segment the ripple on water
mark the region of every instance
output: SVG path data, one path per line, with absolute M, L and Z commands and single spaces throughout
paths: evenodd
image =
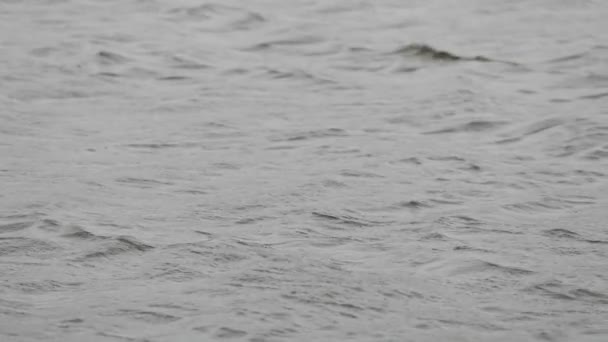
M 414 43 L 398 48 L 391 53 L 402 56 L 414 56 L 434 61 L 450 61 L 473 60 L 485 62 L 490 61 L 488 58 L 480 56 L 474 57 L 464 57 L 453 54 L 449 52 L 436 49 L 428 45 L 424 44 Z
M 177 321 L 182 318 L 176 316 L 156 311 L 139 310 L 131 309 L 123 309 L 111 315 L 123 317 L 128 319 L 132 319 L 152 324 L 166 324 Z
M 328 223 L 335 224 L 346 227 L 348 226 L 357 227 L 369 227 L 385 225 L 389 224 L 393 221 L 385 220 L 378 220 L 370 219 L 366 218 L 360 214 L 349 210 L 342 212 L 318 211 L 313 211 L 312 215 L 317 218 Z
M 61 246 L 46 240 L 47 239 L 42 239 L 22 237 L 0 237 L 0 256 L 25 256 L 43 259 L 49 258 L 52 255 L 62 250 Z
M 441 276 L 453 277 L 466 276 L 473 274 L 488 276 L 491 274 L 495 274 L 502 277 L 509 276 L 520 277 L 532 275 L 536 272 L 521 267 L 507 266 L 475 258 L 461 258 L 453 258 L 434 261 L 418 266 L 419 271 L 434 274 Z
M 34 225 L 36 223 L 34 222 L 13 222 L 15 223 L 0 224 L 0 234 L 2 234 L 14 232 L 26 229 Z
M 505 121 L 472 121 L 467 123 L 453 127 L 446 128 L 429 132 L 425 132 L 425 134 L 434 134 L 457 133 L 483 132 L 485 131 L 494 130 L 509 123 Z
M 226 32 L 248 30 L 254 30 L 264 25 L 267 20 L 263 14 L 240 7 L 235 7 L 217 3 L 208 3 L 195 6 L 178 7 L 172 8 L 166 12 L 168 19 L 180 23 L 189 23 L 195 26 L 199 31 L 218 32 Z
M 555 299 L 569 301 L 577 301 L 590 302 L 600 304 L 608 304 L 608 295 L 603 293 L 567 284 L 560 281 L 555 280 L 540 283 L 530 286 L 525 289 L 526 292 L 537 293 Z
M 107 258 L 118 257 L 122 255 L 135 253 L 138 254 L 148 251 L 154 248 L 154 247 L 139 241 L 132 237 L 126 236 L 117 236 L 119 237 L 105 238 L 98 243 L 96 243 L 92 249 L 85 252 L 85 255 L 78 259 L 82 261 L 98 260 L 102 262 Z

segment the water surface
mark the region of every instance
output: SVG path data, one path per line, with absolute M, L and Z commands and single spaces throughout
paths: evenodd
M 100 1 L 0 1 L 0 340 L 15 341 L 603 341 L 608 339 L 608 95 L 608 4 L 604 1 L 529 0 L 339 1 Z

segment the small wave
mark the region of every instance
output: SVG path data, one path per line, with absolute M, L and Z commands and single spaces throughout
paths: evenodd
M 559 228 L 551 229 L 543 231 L 543 234 L 554 238 L 564 239 L 568 239 L 583 242 L 594 244 L 608 244 L 608 241 L 603 240 L 586 238 L 575 232 L 571 231 L 567 229 Z
M 574 185 L 580 185 L 592 183 L 595 183 L 607 177 L 604 173 L 588 170 L 576 170 L 568 172 L 554 172 L 543 170 L 535 172 L 522 172 L 518 174 L 523 177 L 524 177 L 528 180 L 532 180 L 538 182 L 556 184 L 561 185 L 565 184 Z M 595 197 L 589 196 L 574 196 L 569 199 L 559 198 L 566 203 L 575 204 L 591 204 L 595 203 Z
M 102 238 L 80 227 L 76 226 L 70 226 L 72 227 L 68 227 L 66 232 L 62 234 L 63 237 L 70 238 L 78 239 L 89 240 L 100 238 Z
M 338 310 L 341 315 L 351 318 L 356 318 L 356 315 L 364 312 L 368 310 L 372 310 L 378 312 L 383 310 L 383 309 L 366 305 L 368 303 L 359 303 L 351 298 L 344 298 L 343 294 L 334 293 L 328 292 L 322 289 L 318 290 L 311 288 L 310 290 L 294 291 L 281 295 L 281 297 L 287 300 L 310 305 L 317 307 L 332 308 Z
M 345 177 L 366 178 L 384 178 L 384 176 L 375 173 L 362 171 L 358 170 L 342 170 L 340 173 L 341 176 Z
M 324 41 L 324 39 L 318 36 L 298 36 L 300 37 L 289 38 L 291 39 L 278 40 L 270 41 L 256 44 L 248 48 L 243 49 L 243 51 L 256 51 L 267 50 L 275 47 L 288 46 L 296 46 L 316 44 Z
M 202 20 L 210 18 L 214 14 L 223 11 L 230 10 L 234 8 L 218 4 L 208 3 L 200 5 L 191 7 L 182 7 L 170 9 L 168 13 L 176 15 L 179 15 L 182 20 L 186 17 L 189 17 L 193 19 Z
M 360 217 L 354 216 L 351 214 L 341 214 L 317 211 L 313 211 L 312 215 L 318 218 L 325 220 L 329 222 L 336 223 L 343 225 L 361 227 L 367 227 L 379 225 L 383 225 L 389 223 L 385 221 L 378 221 L 370 220 Z
M 65 291 L 73 291 L 84 284 L 80 282 L 65 282 L 53 280 L 38 280 L 40 281 L 22 282 L 12 285 L 14 287 L 20 291 L 28 293 L 43 293 Z
M 356 11 L 364 11 L 368 10 L 373 11 L 374 5 L 371 3 L 363 1 L 350 1 L 343 4 L 322 4 L 326 6 L 321 6 L 315 9 L 314 13 L 327 14 L 337 14 L 348 13 Z
M 509 123 L 505 121 L 472 121 L 467 123 L 453 127 L 427 132 L 423 134 L 435 134 L 454 133 L 465 132 L 463 133 L 476 132 L 481 132 L 496 129 Z
M 335 222 L 348 225 L 362 227 L 369 226 L 372 224 L 365 220 L 357 218 L 347 215 L 338 215 L 326 213 L 318 212 L 312 212 L 313 215 L 317 217 L 331 222 Z
M 265 17 L 258 13 L 250 12 L 245 14 L 241 17 L 235 20 L 231 23 L 231 27 L 236 30 L 248 30 L 254 27 L 261 25 L 267 21 Z
M 94 35 L 95 40 L 98 41 L 106 41 L 118 43 L 129 43 L 133 42 L 137 40 L 137 37 L 133 35 L 125 33 L 114 33 L 112 34 L 98 34 Z
M 194 143 L 133 143 L 135 144 L 130 144 L 124 145 L 131 148 L 150 149 L 165 149 L 174 148 L 187 147 L 191 147 L 197 145 Z
M 606 294 L 580 287 L 569 285 L 556 280 L 557 281 L 549 281 L 531 286 L 525 289 L 528 292 L 534 292 L 557 299 L 572 301 L 581 301 L 605 304 L 608 304 L 608 295 Z
M 277 136 L 269 138 L 272 141 L 299 141 L 304 140 L 317 139 L 337 137 L 343 137 L 349 135 L 345 130 L 338 128 L 326 128 L 328 129 L 313 130 L 305 132 L 300 132 L 284 135 L 286 136 Z
M 179 76 L 175 75 L 177 76 L 166 76 L 158 78 L 158 80 L 163 81 L 183 81 L 191 79 L 190 77 L 183 76 Z
M 210 233 L 197 231 L 195 232 L 205 236 L 205 239 L 190 243 L 182 243 L 169 245 L 166 248 L 173 250 L 177 250 L 197 255 L 197 258 L 204 258 L 205 263 L 209 265 L 216 266 L 224 264 L 230 264 L 242 262 L 250 258 L 250 255 L 243 251 L 242 247 L 247 246 L 256 249 L 260 246 L 248 246 L 247 243 L 243 244 L 238 242 L 232 243 L 228 243 L 216 241 Z
M 595 100 L 600 99 L 606 97 L 608 97 L 608 92 L 603 92 L 601 93 L 597 93 L 588 95 L 580 96 L 579 99 L 591 100 Z
M 172 68 L 179 69 L 183 69 L 191 71 L 196 70 L 202 70 L 211 68 L 211 66 L 203 63 L 195 59 L 189 57 L 185 57 L 177 55 L 174 55 L 170 57 L 168 62 Z
M 495 222 L 487 222 L 463 215 L 456 215 L 454 216 L 445 216 L 438 219 L 435 222 L 456 233 L 460 233 L 467 234 L 471 233 L 476 234 L 485 234 L 489 233 L 496 234 L 501 234 L 518 235 L 523 233 L 516 227 L 503 223 Z
M 32 226 L 35 222 L 17 222 L 13 223 L 5 224 L 0 225 L 0 234 L 18 231 L 26 229 Z
M 447 236 L 447 235 L 436 232 L 435 232 L 424 235 L 420 239 L 420 240 L 439 241 L 446 241 L 453 240 Z
M 433 261 L 422 265 L 421 270 L 428 272 L 451 276 L 457 276 L 475 273 L 499 273 L 503 275 L 518 276 L 524 276 L 533 274 L 533 271 L 517 267 L 506 266 L 478 259 L 470 258 L 456 258 L 456 259 Z
M 454 251 L 458 251 L 463 252 L 467 251 L 468 252 L 472 252 L 491 253 L 496 253 L 492 251 L 487 249 L 479 248 L 466 245 L 458 245 L 453 248 Z
M 96 55 L 96 61 L 102 65 L 110 65 L 123 64 L 131 61 L 131 59 L 127 57 L 117 53 L 108 51 L 99 51 Z
M 242 330 L 228 327 L 221 327 L 215 332 L 214 336 L 219 339 L 230 339 L 241 338 L 247 335 L 247 332 Z
M 281 70 L 269 68 L 263 68 L 262 72 L 257 73 L 253 76 L 274 80 L 285 80 L 304 81 L 309 82 L 316 85 L 334 85 L 338 82 L 324 77 L 318 76 L 310 72 L 305 71 L 296 69 L 292 70 Z
M 93 75 L 99 76 L 106 79 L 130 78 L 139 79 L 159 79 L 159 73 L 151 69 L 140 67 L 129 67 L 118 70 L 104 71 L 97 72 Z M 75 97 L 74 95 L 70 97 Z
M 413 56 L 429 60 L 436 61 L 454 62 L 455 61 L 467 61 L 490 62 L 495 61 L 491 59 L 483 56 L 466 57 L 457 55 L 446 51 L 436 49 L 428 45 L 416 43 L 404 46 L 393 51 L 392 54 L 403 56 Z
M 121 236 L 113 238 L 106 238 L 104 242 L 100 243 L 97 251 L 87 253 L 82 259 L 86 260 L 104 258 L 130 253 L 144 252 L 153 249 L 154 247 L 138 241 L 134 238 L 126 236 Z
M 464 162 L 467 160 L 466 159 L 456 155 L 441 155 L 439 156 L 431 156 L 427 157 L 428 160 L 437 161 L 441 161 L 452 162 L 450 161 L 457 162 Z
M 349 186 L 346 183 L 335 180 L 329 179 L 322 181 L 322 183 L 323 187 L 330 188 L 345 188 Z
M 138 187 L 143 188 L 147 188 L 157 186 L 161 186 L 172 185 L 174 184 L 170 182 L 166 182 L 152 179 L 143 178 L 127 177 L 116 178 L 117 182 Z
M 591 151 L 584 156 L 585 159 L 593 160 L 608 159 L 608 146 L 605 146 L 605 147 Z
M 4 238 L 0 238 L 0 256 L 14 255 L 38 257 L 42 258 L 50 254 L 49 253 L 57 251 L 61 249 L 59 246 L 43 240 L 23 237 L 6 237 Z
M 572 62 L 573 65 L 578 65 L 581 63 L 587 63 L 595 59 L 599 55 L 603 53 L 602 46 L 598 46 L 596 45 L 587 50 L 587 51 L 575 53 L 554 58 L 549 59 L 544 63 L 551 64 L 564 64 Z
M 592 160 L 597 159 L 601 159 L 603 155 L 605 157 L 607 152 L 601 148 L 599 150 L 594 148 L 596 148 L 598 144 L 587 137 L 578 137 L 571 140 L 572 144 L 567 144 L 551 149 L 552 151 L 551 156 L 558 157 L 568 157 L 579 154 L 583 154 L 583 158 Z
M 438 199 L 430 199 L 429 201 L 439 205 L 461 205 L 465 202 L 461 201 L 454 200 Z
M 436 222 L 440 224 L 448 227 L 463 228 L 467 228 L 473 226 L 479 226 L 483 224 L 483 222 L 474 218 L 468 216 L 460 215 L 454 216 L 447 216 L 439 218 Z
M 594 203 L 590 202 L 570 201 L 556 198 L 546 197 L 536 201 L 531 201 L 509 204 L 502 206 L 507 210 L 531 214 L 564 209 L 571 208 L 580 205 L 585 205 Z
M 415 157 L 411 157 L 407 158 L 404 158 L 389 162 L 392 164 L 407 164 L 418 165 L 422 165 L 422 161 L 419 158 Z
M 263 221 L 267 220 L 271 217 L 261 216 L 259 217 L 250 217 L 239 219 L 236 221 L 235 222 L 236 224 L 245 225 L 250 224 L 254 224 Z
M 559 63 L 582 59 L 586 57 L 589 54 L 585 53 L 581 53 L 577 54 L 574 54 L 555 58 L 548 60 L 547 63 Z
M 267 20 L 262 14 L 245 9 L 214 3 L 208 3 L 196 6 L 174 8 L 168 11 L 170 19 L 180 22 L 188 21 L 197 25 L 202 31 L 230 31 L 249 30 L 264 24 Z
M 520 132 L 508 134 L 512 136 L 495 142 L 498 144 L 503 144 L 515 142 L 519 141 L 525 138 L 545 131 L 564 124 L 564 120 L 552 118 L 550 119 L 542 120 L 529 125 L 519 130 Z
M 557 229 L 544 230 L 544 234 L 552 237 L 563 238 L 573 239 L 577 240 L 580 239 L 580 235 L 570 230 L 557 228 Z
M 40 229 L 45 231 L 56 232 L 63 228 L 60 222 L 56 220 L 52 219 L 44 219 L 39 222 L 38 227 Z
M 153 324 L 163 324 L 173 322 L 182 318 L 175 316 L 159 312 L 152 311 L 138 310 L 132 310 L 126 309 L 124 310 L 120 310 L 116 315 L 120 316 L 133 319 L 142 321 Z
M 56 54 L 61 51 L 61 49 L 57 47 L 39 47 L 37 48 L 31 49 L 29 52 L 30 55 L 37 57 L 48 57 L 52 55 Z
M 430 208 L 434 206 L 432 205 L 427 202 L 414 200 L 409 200 L 411 201 L 400 202 L 394 205 L 394 207 L 399 208 L 417 209 Z

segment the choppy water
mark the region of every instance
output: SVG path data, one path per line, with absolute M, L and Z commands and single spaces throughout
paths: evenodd
M 0 1 L 0 326 L 1 341 L 579 341 L 608 341 L 608 3 L 602 0 L 286 1 L 4 1 Z

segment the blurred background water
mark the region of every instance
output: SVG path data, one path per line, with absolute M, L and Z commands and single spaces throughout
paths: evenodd
M 5 1 L 0 2 L 0 339 L 4 341 L 449 341 L 607 341 L 608 331 L 608 3 L 600 0 L 517 0 L 239 1 L 83 0 Z

